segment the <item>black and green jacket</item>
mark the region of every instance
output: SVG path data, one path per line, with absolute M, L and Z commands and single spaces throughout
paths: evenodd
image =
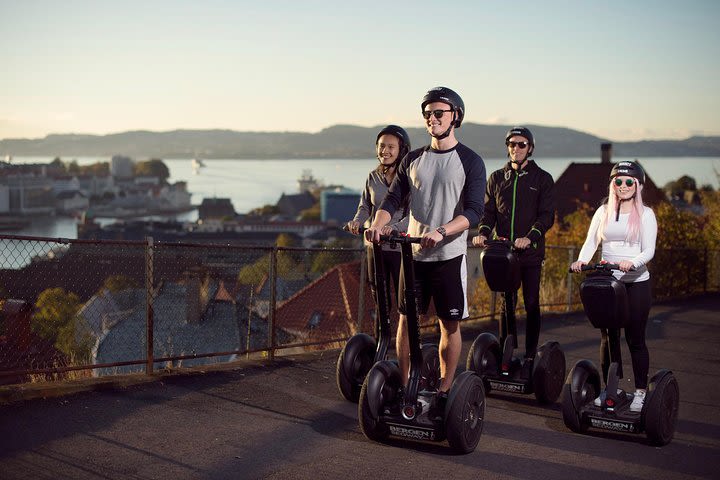
M 514 240 L 521 237 L 527 237 L 532 241 L 532 247 L 520 252 L 521 263 L 525 265 L 541 264 L 544 258 L 544 234 L 553 226 L 556 208 L 553 178 L 549 173 L 541 169 L 533 160 L 529 160 L 525 168 L 518 171 L 514 170 L 509 161 L 503 168 L 493 172 L 490 176 L 486 187 L 484 213 L 479 226 L 479 234 L 492 238 L 493 228 L 496 236 Z

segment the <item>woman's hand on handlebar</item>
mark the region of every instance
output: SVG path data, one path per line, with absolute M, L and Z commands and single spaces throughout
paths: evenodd
M 572 271 L 577 273 L 581 272 L 581 269 L 583 265 L 586 265 L 586 263 L 582 261 L 579 260 L 571 264 L 570 269 Z
M 626 260 L 624 260 L 619 262 L 619 269 L 624 272 L 627 272 L 633 269 L 634 269 L 634 265 L 632 261 Z
M 354 235 L 359 235 L 360 231 L 361 224 L 359 222 L 355 221 L 350 221 L 348 222 L 347 223 L 347 230 Z

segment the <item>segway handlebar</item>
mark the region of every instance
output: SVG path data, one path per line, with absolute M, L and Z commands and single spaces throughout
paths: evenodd
M 602 262 L 591 264 L 586 264 L 581 266 L 581 271 L 605 271 L 620 270 L 619 264 Z M 569 273 L 576 273 L 569 267 Z
M 498 244 L 502 245 L 513 246 L 513 242 L 511 242 L 508 238 L 502 237 L 496 237 L 498 238 L 490 239 L 486 240 L 486 245 L 493 244 Z
M 508 247 L 512 251 L 522 252 L 522 251 L 536 248 L 537 246 L 536 244 L 531 242 L 529 246 L 525 249 L 520 249 L 516 247 L 513 241 L 508 238 L 504 237 L 497 237 L 493 239 L 487 239 L 484 246 L 481 248 L 486 248 L 492 245 L 500 245 Z
M 379 239 L 383 242 L 394 243 L 420 243 L 422 237 L 413 237 L 408 235 L 404 232 L 398 232 L 396 231 L 389 235 L 381 235 Z M 359 235 L 363 235 L 367 228 L 363 227 L 359 227 Z M 350 232 L 347 224 L 343 226 L 343 230 Z

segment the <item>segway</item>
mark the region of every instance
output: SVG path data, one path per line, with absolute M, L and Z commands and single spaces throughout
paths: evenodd
M 363 382 L 367 374 L 376 362 L 387 359 L 387 354 L 391 339 L 390 300 L 387 296 L 387 287 L 382 258 L 382 247 L 378 244 L 373 244 L 373 255 L 376 309 L 376 315 L 374 327 L 375 338 L 365 333 L 357 333 L 348 340 L 339 355 L 336 366 L 336 380 L 338 388 L 342 396 L 349 401 L 357 403 L 359 398 Z M 437 389 L 440 381 L 438 345 L 426 342 L 422 347 L 422 365 L 420 377 L 421 384 L 426 388 Z
M 423 356 L 421 351 L 417 299 L 414 287 L 414 278 L 412 243 L 419 243 L 420 237 L 392 236 L 381 236 L 381 241 L 395 242 L 401 245 L 403 271 L 405 282 L 404 290 L 410 351 L 410 372 L 407 387 L 397 364 L 387 360 L 376 363 L 366 377 L 361 390 L 358 408 L 359 424 L 362 431 L 368 439 L 381 442 L 392 436 L 421 441 L 447 441 L 453 450 L 460 453 L 474 452 L 481 436 L 485 413 L 485 393 L 481 379 L 472 371 L 463 372 L 455 378 L 443 409 L 435 405 L 437 393 L 435 389 L 421 388 L 420 374 L 422 370 Z
M 679 400 L 679 388 L 676 378 L 670 370 L 661 369 L 650 379 L 643 407 L 641 412 L 632 412 L 629 408 L 634 395 L 619 388 L 618 368 L 620 360 L 611 353 L 611 364 L 608 371 L 606 394 L 601 396 L 601 406 L 596 406 L 593 400 L 601 394 L 601 375 L 596 366 L 588 359 L 578 361 L 568 376 L 563 389 L 562 412 L 564 424 L 573 432 L 582 433 L 587 431 L 589 427 L 619 432 L 640 433 L 644 431 L 651 444 L 661 446 L 671 442 L 677 423 Z M 580 294 L 585 313 L 595 328 L 619 329 L 624 327 L 628 319 L 628 299 L 625 285 L 612 276 L 612 270 L 619 270 L 619 264 L 599 263 L 590 265 L 583 265 L 582 270 L 599 272 L 587 276 L 580 286 Z M 610 352 L 619 351 L 619 344 L 610 345 Z M 619 335 L 610 337 L 609 342 L 619 342 Z
M 561 393 L 566 372 L 564 354 L 557 341 L 548 341 L 539 347 L 535 356 L 527 365 L 519 358 L 512 356 L 517 346 L 517 332 L 515 310 L 517 291 L 521 283 L 520 263 L 513 246 L 509 240 L 501 238 L 494 240 L 488 240 L 481 254 L 481 262 L 486 280 L 490 289 L 496 292 L 505 292 L 505 325 L 499 326 L 507 334 L 502 348 L 496 335 L 486 332 L 480 334 L 473 343 L 467 357 L 466 369 L 475 372 L 482 378 L 487 394 L 494 390 L 519 394 L 535 394 L 536 399 L 543 404 L 554 403 Z

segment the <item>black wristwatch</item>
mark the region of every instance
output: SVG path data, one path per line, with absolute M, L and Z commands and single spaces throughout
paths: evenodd
M 444 227 L 441 226 L 437 228 L 436 231 L 441 234 L 441 235 L 444 239 L 447 235 L 447 233 Z

